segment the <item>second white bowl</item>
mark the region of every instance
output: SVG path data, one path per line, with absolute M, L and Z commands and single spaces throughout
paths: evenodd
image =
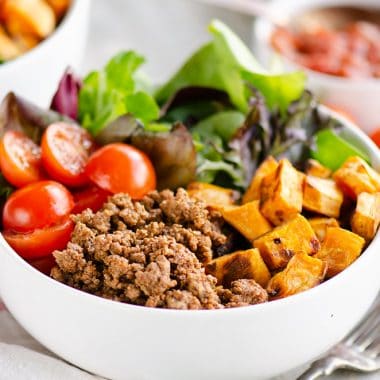
M 380 127 L 380 79 L 363 79 L 357 80 L 332 76 L 318 72 L 299 66 L 294 62 L 282 57 L 287 69 L 301 69 L 307 72 L 308 80 L 308 86 L 314 93 L 318 95 L 322 102 L 334 105 L 352 114 L 357 121 L 360 127 L 369 133 Z M 290 20 L 308 9 L 338 5 L 347 5 L 361 7 L 372 7 L 380 8 L 380 4 L 379 0 L 274 0 L 269 4 L 277 13 L 290 15 Z M 253 33 L 254 41 L 253 48 L 259 59 L 267 65 L 276 53 L 272 47 L 270 42 L 270 38 L 273 31 L 273 25 L 266 20 L 259 18 L 254 22 Z
M 10 91 L 12 91 L 28 99 L 32 99 L 34 103 L 43 107 L 48 106 L 56 88 L 58 83 L 66 68 L 70 66 L 78 70 L 84 54 L 85 44 L 87 36 L 89 9 L 89 0 L 73 0 L 72 4 L 62 21 L 52 35 L 32 49 L 19 57 L 13 60 L 0 65 L 0 100 Z

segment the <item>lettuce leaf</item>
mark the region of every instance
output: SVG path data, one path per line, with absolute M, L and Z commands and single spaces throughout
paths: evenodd
M 122 52 L 113 57 L 102 70 L 92 72 L 84 79 L 82 87 L 79 94 L 79 119 L 82 125 L 90 131 L 93 135 L 97 135 L 104 127 L 122 115 L 130 113 L 140 120 L 143 124 L 159 118 L 159 109 L 153 97 L 146 91 L 147 85 L 140 81 L 139 68 L 145 61 L 143 57 L 132 51 L 126 52 Z
M 197 179 L 202 182 L 215 183 L 224 186 L 240 188 L 245 187 L 245 182 L 244 169 L 240 163 L 239 157 L 228 145 L 231 140 L 244 121 L 245 115 L 239 111 L 233 110 L 229 111 L 223 111 L 215 114 L 201 121 L 192 128 L 191 131 L 197 150 Z
M 257 62 L 248 48 L 227 26 L 218 20 L 213 20 L 209 26 L 209 30 L 213 38 L 211 42 L 204 45 L 190 57 L 174 76 L 156 92 L 156 99 L 161 104 L 168 100 L 173 94 L 182 89 L 191 86 L 207 87 L 225 91 L 228 95 L 233 105 L 242 112 L 248 112 L 252 86 L 262 92 L 270 109 L 278 109 L 284 113 L 288 106 L 303 94 L 306 77 L 302 72 L 288 73 L 272 73 L 267 71 Z

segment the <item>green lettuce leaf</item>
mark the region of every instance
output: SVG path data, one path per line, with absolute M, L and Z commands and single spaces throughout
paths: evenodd
M 113 57 L 102 70 L 92 72 L 84 79 L 82 88 L 79 95 L 79 119 L 82 125 L 90 131 L 93 135 L 97 135 L 106 125 L 115 120 L 120 116 L 128 113 L 132 114 L 143 123 L 147 123 L 158 118 L 159 114 L 159 109 L 154 99 L 149 93 L 143 90 L 148 88 L 144 78 L 137 69 L 145 62 L 143 57 L 132 51 L 122 52 Z
M 223 186 L 241 188 L 245 186 L 244 177 L 244 170 L 240 163 L 238 156 L 228 146 L 229 142 L 245 120 L 245 115 L 238 111 L 230 111 L 223 111 L 209 117 L 201 121 L 192 128 L 191 131 L 197 150 L 197 180 L 202 182 L 215 183 Z
M 266 103 L 270 109 L 279 109 L 282 114 L 284 114 L 291 103 L 299 99 L 304 90 L 306 77 L 305 73 L 300 71 L 289 73 L 269 75 L 258 73 L 243 71 L 242 76 L 246 81 L 254 86 L 264 96 Z
M 303 94 L 305 82 L 305 75 L 299 72 L 282 74 L 268 72 L 257 62 L 248 48 L 227 26 L 218 20 L 213 20 L 209 26 L 209 30 L 213 38 L 211 42 L 204 45 L 190 57 L 174 76 L 156 92 L 156 100 L 162 104 L 181 89 L 191 86 L 207 87 L 225 91 L 228 95 L 232 104 L 240 111 L 246 113 L 249 108 L 249 99 L 252 94 L 251 88 L 254 87 L 262 92 L 270 109 L 280 109 L 283 113 L 291 103 Z

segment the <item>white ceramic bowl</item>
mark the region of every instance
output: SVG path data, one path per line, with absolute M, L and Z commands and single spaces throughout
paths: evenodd
M 49 349 L 68 361 L 91 372 L 116 380 L 152 379 L 157 380 L 214 380 L 264 379 L 279 374 L 301 365 L 316 357 L 336 343 L 359 321 L 373 301 L 380 287 L 380 237 L 378 233 L 376 238 L 359 258 L 343 272 L 330 280 L 308 291 L 280 300 L 254 306 L 223 310 L 183 311 L 156 309 L 130 305 L 107 300 L 70 288 L 40 273 L 24 261 L 0 238 L 0 294 L 11 313 L 26 330 Z M 345 136 L 358 144 L 369 153 L 375 168 L 380 169 L 380 152 L 363 132 L 346 121 Z
M 48 38 L 26 53 L 15 59 L 0 65 L 0 100 L 11 90 L 22 96 L 28 99 L 32 99 L 35 104 L 45 107 L 48 106 L 59 80 L 68 66 L 78 69 L 83 57 L 88 28 L 89 0 L 74 0 L 67 13 L 57 28 Z
M 283 58 L 287 68 L 292 69 L 301 68 L 307 72 L 308 80 L 308 87 L 320 97 L 321 101 L 327 103 L 335 105 L 351 113 L 355 118 L 360 126 L 368 133 L 380 127 L 380 114 L 379 110 L 380 100 L 380 79 L 362 79 L 358 80 L 343 78 L 325 74 L 302 67 L 287 59 Z M 269 4 L 274 10 L 280 14 L 290 15 L 290 20 L 307 9 L 329 6 L 340 5 L 347 5 L 365 7 L 380 8 L 380 0 L 274 0 Z M 254 24 L 254 41 L 253 48 L 259 59 L 263 62 L 267 64 L 273 56 L 275 52 L 270 43 L 270 37 L 274 28 L 268 21 L 258 18 Z

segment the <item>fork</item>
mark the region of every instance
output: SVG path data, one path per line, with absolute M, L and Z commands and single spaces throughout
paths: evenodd
M 346 337 L 343 341 L 334 347 L 323 357 L 313 363 L 307 371 L 297 378 L 297 380 L 312 380 L 332 374 L 336 370 L 342 368 L 353 370 L 360 372 L 373 372 L 380 369 L 380 299 L 378 299 L 375 304 L 367 315 Z

